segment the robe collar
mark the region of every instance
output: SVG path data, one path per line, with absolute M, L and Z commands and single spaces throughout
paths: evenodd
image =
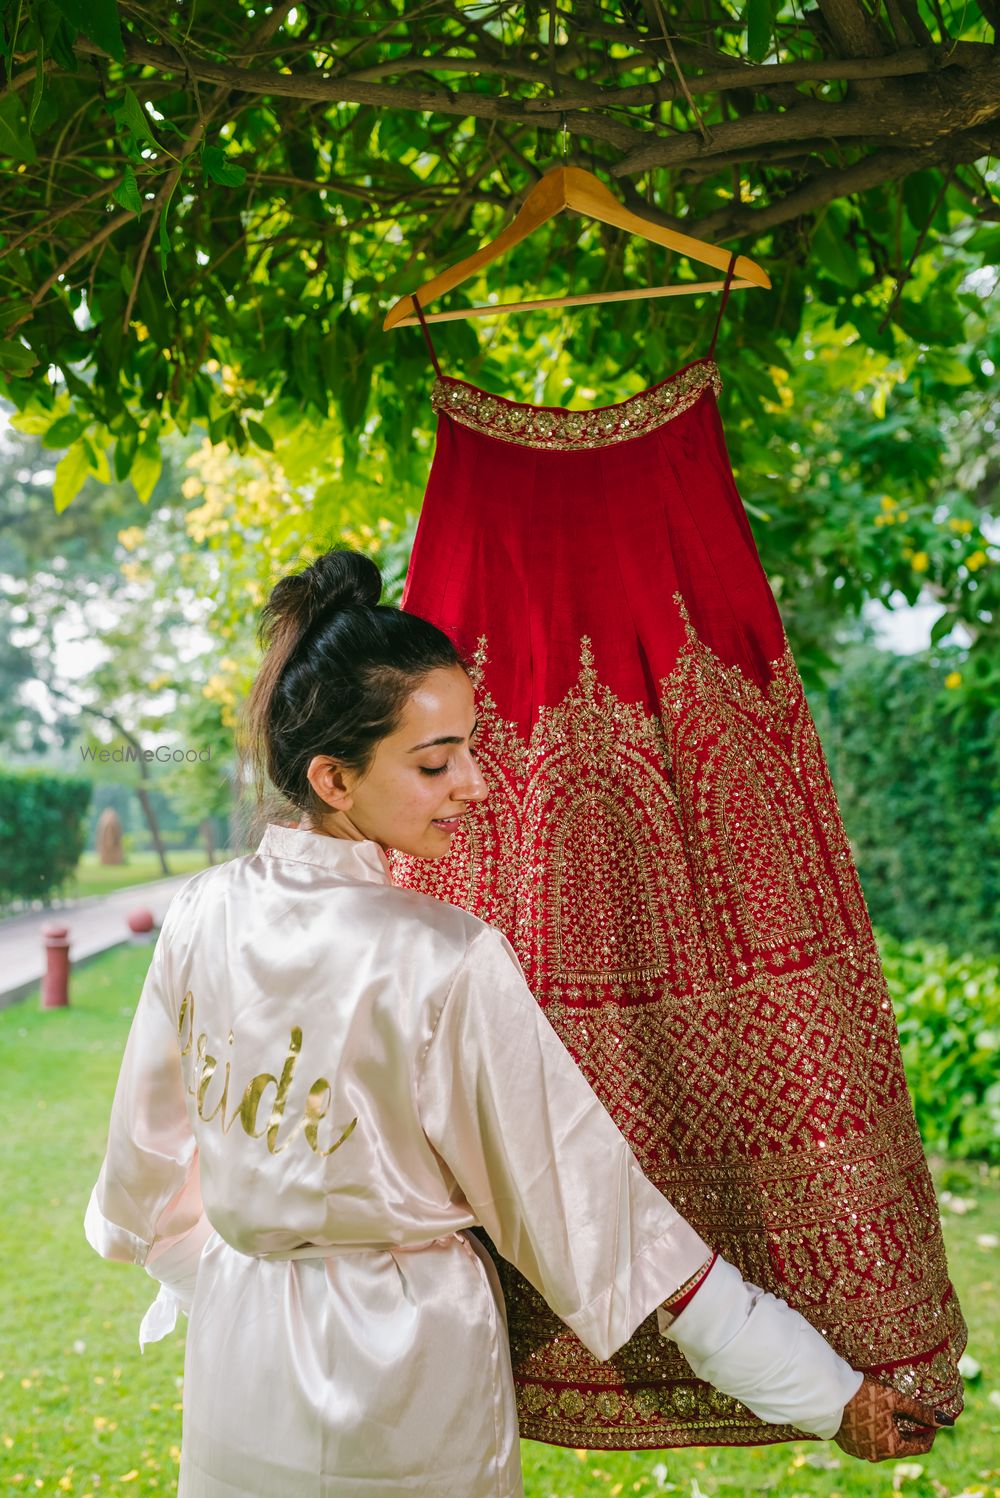
M 258 854 L 314 865 L 353 882 L 392 884 L 391 871 L 387 856 L 379 844 L 372 840 L 356 841 L 277 823 L 267 823 L 257 850 Z

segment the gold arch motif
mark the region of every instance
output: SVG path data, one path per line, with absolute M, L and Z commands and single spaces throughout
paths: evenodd
M 488 688 L 488 640 L 481 638 L 471 672 L 479 706 L 480 759 L 495 796 L 440 865 L 394 858 L 394 878 L 467 907 L 505 930 L 549 1019 L 631 1144 L 649 1178 L 746 1277 L 794 1303 L 857 1368 L 890 1367 L 895 1385 L 953 1413 L 962 1407 L 957 1363 L 967 1332 L 948 1277 L 934 1194 L 906 1088 L 892 1009 L 867 911 L 827 768 L 790 648 L 766 664 L 763 681 L 722 660 L 698 637 L 681 594 L 676 596 L 685 636 L 676 663 L 658 685 L 659 709 L 621 701 L 598 679 L 589 638 L 581 637 L 579 677 L 559 704 L 541 707 L 527 739 L 500 714 Z M 497 1259 L 506 1300 L 522 1436 L 596 1449 L 796 1440 L 792 1428 L 765 1425 L 742 1406 L 699 1382 L 650 1318 L 609 1363 L 598 1363 L 511 1266 Z M 589 870 L 578 868 L 574 831 L 586 806 L 600 806 L 619 850 L 605 871 L 638 927 L 606 922 L 586 964 L 578 960 L 589 919 L 567 940 L 573 909 L 587 903 Z M 771 856 L 780 867 L 768 900 L 754 904 L 752 857 Z M 739 828 L 730 813 L 735 795 L 742 810 Z

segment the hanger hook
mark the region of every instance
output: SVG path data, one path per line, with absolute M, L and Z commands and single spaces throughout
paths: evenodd
M 567 160 L 568 146 L 567 147 L 568 133 L 565 110 L 560 112 L 561 130 L 562 161 L 565 166 Z

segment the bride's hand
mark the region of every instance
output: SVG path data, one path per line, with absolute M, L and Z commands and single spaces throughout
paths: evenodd
M 930 1407 L 866 1376 L 858 1391 L 845 1407 L 841 1426 L 833 1439 L 845 1452 L 860 1459 L 874 1462 L 926 1453 L 930 1450 L 939 1426 L 954 1424 L 950 1417 L 941 1417 Z M 897 1423 L 895 1416 L 900 1416 L 911 1429 L 904 1432 Z

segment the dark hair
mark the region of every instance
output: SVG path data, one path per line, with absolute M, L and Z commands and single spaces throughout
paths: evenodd
M 267 820 L 296 820 L 300 812 L 321 814 L 329 809 L 311 787 L 305 774 L 314 755 L 327 755 L 362 774 L 371 762 L 379 741 L 397 728 L 407 698 L 431 670 L 465 664 L 450 637 L 426 619 L 379 602 L 383 582 L 377 565 L 362 553 L 330 549 L 302 571 L 279 579 L 261 612 L 256 636 L 266 655 L 241 713 L 237 732 L 241 788 L 248 764 L 252 771 L 257 800 L 251 818 L 257 829 Z M 282 799 L 279 806 L 269 805 L 264 786 L 268 777 Z

